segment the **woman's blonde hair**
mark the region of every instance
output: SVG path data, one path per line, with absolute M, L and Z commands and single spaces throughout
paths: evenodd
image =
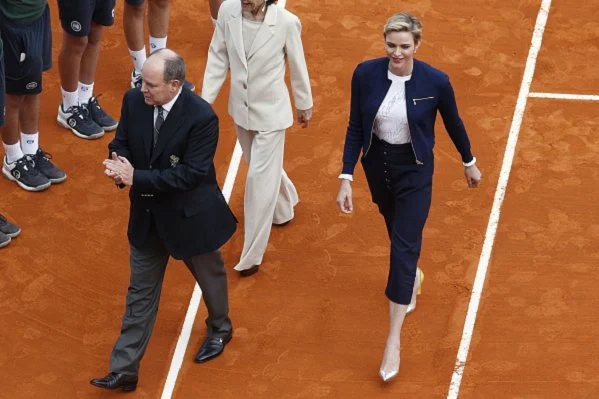
M 391 16 L 387 21 L 384 27 L 384 33 L 385 37 L 388 33 L 395 32 L 408 32 L 412 33 L 415 43 L 417 43 L 421 40 L 422 32 L 422 25 L 419 19 L 409 13 L 405 12 L 401 12 Z

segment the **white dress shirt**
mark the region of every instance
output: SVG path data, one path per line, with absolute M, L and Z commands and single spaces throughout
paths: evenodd
M 165 122 L 170 111 L 180 95 L 182 89 L 179 89 L 179 90 L 175 96 L 167 103 L 162 105 L 163 111 L 163 115 Z M 158 116 L 158 106 L 157 104 L 154 108 L 153 118 L 154 124 L 155 125 L 156 120 Z
M 401 144 L 410 143 L 411 139 L 407 115 L 405 95 L 405 82 L 411 79 L 411 75 L 405 76 L 398 76 L 388 71 L 388 78 L 392 83 L 383 101 L 378 110 L 375 120 L 373 133 L 380 139 L 391 144 Z

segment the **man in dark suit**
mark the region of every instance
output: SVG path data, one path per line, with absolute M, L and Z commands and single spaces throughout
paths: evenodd
M 142 71 L 143 87 L 129 90 L 124 96 L 120 120 L 115 139 L 109 144 L 110 158 L 104 161 L 106 175 L 112 178 L 119 187 L 131 186 L 129 194 L 131 203 L 128 233 L 131 253 L 130 258 L 131 278 L 120 335 L 111 354 L 110 373 L 104 377 L 92 380 L 90 384 L 107 389 L 133 390 L 137 387 L 139 363 L 146 349 L 156 317 L 163 278 L 169 256 L 183 260 L 199 284 L 208 310 L 207 337 L 194 359 L 200 363 L 218 356 L 232 337 L 232 326 L 228 314 L 228 301 L 226 271 L 219 248 L 234 234 L 237 221 L 228 206 L 217 184 L 213 162 L 218 140 L 218 118 L 209 104 L 189 90 L 182 87 L 185 80 L 185 65 L 183 59 L 171 50 L 165 49 L 156 52 L 147 59 Z

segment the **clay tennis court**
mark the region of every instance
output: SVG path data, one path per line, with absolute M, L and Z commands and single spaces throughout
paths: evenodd
M 593 2 L 578 0 L 472 0 L 466 1 L 288 0 L 286 7 L 302 18 L 305 51 L 313 85 L 315 112 L 311 127 L 288 130 L 285 167 L 301 195 L 293 223 L 273 231 L 261 272 L 243 280 L 232 268 L 243 247 L 243 225 L 223 250 L 228 271 L 234 337 L 222 356 L 204 365 L 193 364 L 193 356 L 204 336 L 206 310 L 200 303 L 187 347 L 180 337 L 194 288 L 193 279 L 181 262 L 171 262 L 166 275 L 157 323 L 141 368 L 139 387 L 130 398 L 542 398 L 599 398 L 598 306 L 599 222 L 599 74 L 595 61 L 599 56 L 599 13 Z M 127 232 L 128 198 L 104 177 L 102 163 L 112 134 L 88 143 L 55 124 L 60 97 L 56 58 L 62 38 L 55 5 L 52 1 L 55 67 L 45 75 L 40 144 L 69 175 L 67 182 L 40 193 L 27 193 L 5 179 L 0 179 L 0 211 L 18 222 L 24 233 L 0 253 L 0 398 L 114 398 L 123 396 L 91 387 L 88 379 L 106 374 L 110 350 L 119 331 L 129 277 Z M 385 385 L 377 375 L 387 333 L 388 305 L 384 290 L 388 268 L 388 242 L 383 221 L 372 203 L 361 168 L 356 168 L 354 215 L 341 215 L 335 204 L 349 102 L 351 72 L 361 60 L 383 55 L 382 26 L 387 17 L 401 8 L 420 16 L 425 29 L 418 57 L 449 73 L 483 174 L 482 187 L 468 190 L 458 156 L 440 122 L 437 131 L 435 188 L 420 265 L 426 274 L 416 313 L 409 316 L 403 328 L 400 377 Z M 206 1 L 173 1 L 169 45 L 186 57 L 189 78 L 200 88 L 212 29 Z M 121 97 L 128 86 L 131 66 L 122 31 L 122 3 L 117 4 L 117 24 L 106 33 L 95 87 L 104 108 L 118 117 Z M 227 87 L 214 106 L 221 119 L 221 134 L 215 163 L 222 186 L 234 154 L 235 136 L 226 109 Z M 242 161 L 231 191 L 230 205 L 241 221 L 246 164 Z M 477 271 L 484 277 L 477 314 L 473 325 L 466 318 Z M 468 348 L 466 364 L 457 362 L 459 347 Z M 180 369 L 173 359 L 178 343 L 183 355 Z M 533 39 L 539 15 L 549 16 Z M 538 56 L 528 51 L 538 45 Z M 523 79 L 527 67 L 532 79 Z

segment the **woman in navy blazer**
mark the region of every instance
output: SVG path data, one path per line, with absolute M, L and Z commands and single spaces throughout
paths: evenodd
M 391 243 L 390 266 L 386 294 L 390 302 L 390 329 L 379 374 L 385 382 L 398 375 L 400 359 L 400 331 L 406 314 L 415 309 L 416 299 L 424 275 L 417 267 L 421 246 L 422 233 L 430 208 L 434 158 L 434 129 L 437 111 L 441 114 L 445 127 L 461 157 L 465 170 L 465 176 L 469 187 L 477 187 L 482 176 L 476 165 L 476 158 L 472 155 L 469 138 L 458 112 L 453 90 L 447 75 L 427 64 L 413 58 L 421 42 L 421 22 L 409 13 L 398 13 L 389 18 L 384 29 L 386 57 L 366 61 L 358 65 L 352 77 L 351 90 L 351 107 L 344 149 L 341 187 L 336 201 L 343 213 L 351 213 L 353 209 L 351 182 L 355 166 L 361 151 L 361 160 L 373 200 L 384 218 Z

